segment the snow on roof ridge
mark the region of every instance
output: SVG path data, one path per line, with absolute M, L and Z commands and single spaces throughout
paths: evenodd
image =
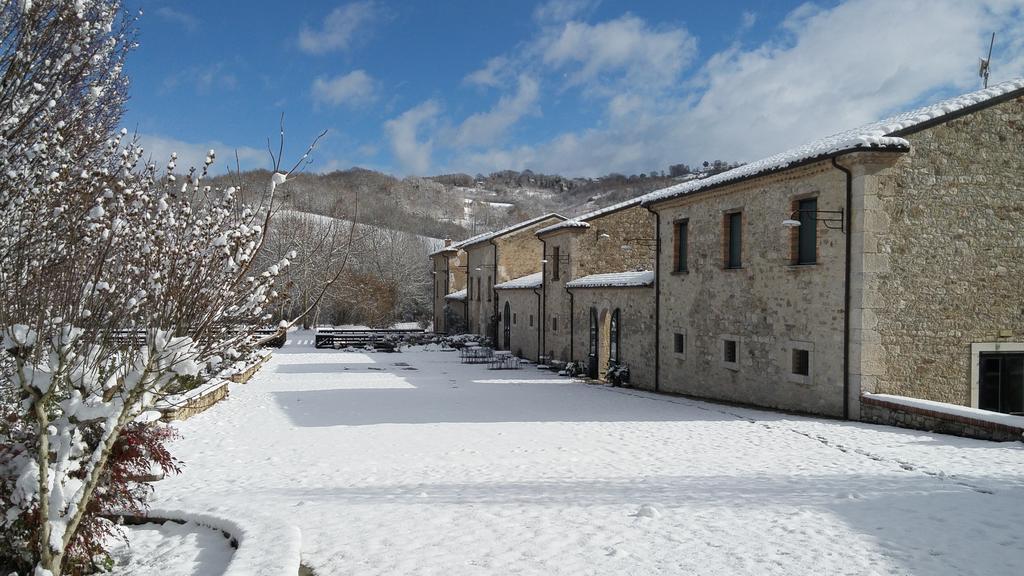
M 454 300 L 458 301 L 461 300 L 465 300 L 467 296 L 467 289 L 463 289 L 458 291 L 447 294 L 444 298 L 446 300 Z
M 570 281 L 566 283 L 566 288 L 622 287 L 636 287 L 652 285 L 655 279 L 654 271 L 649 270 L 641 271 L 629 271 L 589 275 Z
M 717 185 L 785 168 L 800 162 L 860 149 L 909 149 L 909 142 L 905 139 L 895 135 L 925 123 L 930 122 L 1009 93 L 1024 89 L 1024 77 L 997 84 L 988 88 L 968 93 L 863 125 L 859 127 L 834 134 L 706 178 L 688 181 L 649 193 L 641 198 L 642 205 L 677 197 Z
M 644 196 L 639 196 L 634 198 L 601 208 L 538 230 L 535 234 L 539 236 L 559 229 L 576 228 L 590 228 L 588 221 L 612 212 L 634 205 L 639 205 Z
M 538 272 L 527 275 L 494 285 L 494 289 L 524 289 L 541 287 L 542 281 L 542 272 Z
M 555 212 L 551 212 L 525 221 L 520 222 L 496 231 L 482 233 L 452 245 L 453 248 L 459 249 L 470 245 L 475 244 L 524 228 L 548 218 L 556 217 L 565 220 L 566 218 Z

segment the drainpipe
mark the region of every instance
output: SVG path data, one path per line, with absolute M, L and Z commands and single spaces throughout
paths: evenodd
M 844 289 L 843 374 L 843 418 L 849 420 L 850 416 L 849 396 L 850 392 L 850 324 L 851 292 L 851 262 L 852 240 L 852 174 L 850 170 L 838 164 L 836 157 L 832 157 L 832 166 L 844 173 L 846 181 L 845 266 Z
M 548 263 L 542 262 L 542 309 L 540 319 L 541 326 L 540 333 L 540 341 L 541 351 L 546 351 L 546 334 L 547 330 L 546 323 L 546 280 L 547 276 L 546 271 Z M 547 259 L 547 254 L 546 241 L 541 238 L 542 246 L 542 259 Z
M 464 303 L 465 314 L 464 317 L 466 333 L 475 333 L 475 331 L 471 330 L 470 307 L 470 297 L 472 280 L 469 273 L 471 269 L 469 256 L 467 251 L 466 256 L 466 297 Z
M 447 318 L 444 312 L 446 299 L 445 298 L 450 290 L 450 258 L 446 253 L 445 260 L 445 270 L 444 293 L 442 297 L 442 322 L 444 326 L 444 330 L 446 334 L 448 333 L 450 328 L 447 324 Z M 436 300 L 435 305 L 436 307 Z
M 654 392 L 660 392 L 660 282 L 662 276 L 660 272 L 661 236 L 660 215 L 649 206 L 644 206 L 654 215 L 656 224 L 655 243 L 655 330 L 654 363 Z
M 499 349 L 499 342 L 498 313 L 499 307 L 498 302 L 497 293 L 494 287 L 498 282 L 498 247 L 492 238 L 489 242 L 493 247 L 493 267 L 491 287 L 490 288 L 492 300 L 494 302 L 492 316 L 495 319 L 493 331 L 493 341 L 496 349 Z
M 565 290 L 569 294 L 570 304 L 570 315 L 569 319 L 570 339 L 570 349 L 569 362 L 574 361 L 574 293 L 566 285 Z
M 540 320 L 542 319 L 541 314 L 541 293 L 536 288 L 532 291 L 537 297 L 537 315 L 538 319 L 537 330 L 537 354 L 536 358 L 538 363 L 540 363 L 539 359 L 541 354 L 541 327 Z

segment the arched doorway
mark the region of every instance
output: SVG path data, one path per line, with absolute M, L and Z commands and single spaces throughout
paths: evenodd
M 620 363 L 620 353 L 621 355 L 620 344 L 621 318 L 620 309 L 616 308 L 611 315 L 609 334 L 609 341 L 610 345 L 609 360 L 610 364 L 616 364 Z
M 511 350 L 511 327 L 512 317 L 510 309 L 510 304 L 507 300 L 504 307 L 503 320 L 503 342 L 504 344 L 503 349 L 507 350 Z
M 611 333 L 612 314 L 606 309 L 601 312 L 599 327 L 598 358 L 598 379 L 604 380 L 608 369 L 611 352 L 611 341 L 610 337 Z
M 587 371 L 588 377 L 595 379 L 598 377 L 598 315 L 596 307 L 590 307 L 590 326 L 589 339 L 588 360 Z

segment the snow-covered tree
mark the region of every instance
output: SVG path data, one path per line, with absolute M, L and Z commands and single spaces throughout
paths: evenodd
M 248 341 L 276 296 L 274 283 L 287 258 L 253 273 L 254 258 L 264 242 L 277 189 L 289 176 L 275 170 L 262 196 L 263 208 L 250 209 L 238 202 L 239 190 L 206 186 L 203 178 L 216 157 L 211 150 L 204 166 L 176 176 L 175 158 L 159 168 L 146 160 L 145 151 L 123 131 L 115 132 L 126 98 L 127 79 L 122 72 L 124 58 L 133 46 L 133 18 L 122 11 L 119 0 L 23 0 L 2 3 L 0 16 L 0 400 L 0 539 L 40 576 L 60 574 L 70 566 L 69 550 L 98 490 L 103 490 L 111 452 L 125 427 L 151 418 L 150 408 L 169 387 Z

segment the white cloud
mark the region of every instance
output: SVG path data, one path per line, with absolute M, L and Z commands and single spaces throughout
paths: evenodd
M 617 19 L 595 24 L 568 22 L 553 34 L 541 41 L 541 57 L 543 64 L 561 69 L 571 68 L 568 82 L 569 86 L 590 83 L 595 87 L 607 87 L 607 75 L 616 75 L 632 86 L 646 85 L 656 87 L 672 84 L 696 54 L 696 38 L 683 28 L 653 29 L 638 17 L 627 14 Z
M 238 159 L 242 169 L 264 167 L 269 166 L 269 157 L 266 151 L 246 146 L 232 147 L 215 140 L 203 142 L 189 142 L 161 135 L 139 133 L 138 138 L 145 151 L 144 158 L 153 161 L 160 170 L 164 169 L 172 153 L 177 153 L 176 172 L 185 173 L 191 167 L 201 168 L 209 150 L 214 150 L 217 156 L 211 168 L 211 173 L 218 174 L 226 172 L 229 166 L 233 171 L 235 167 L 235 153 L 238 152 Z
M 216 89 L 227 91 L 234 90 L 238 85 L 237 75 L 227 69 L 227 65 L 223 62 L 216 62 L 201 66 L 194 66 L 171 74 L 163 80 L 163 90 L 172 90 L 182 86 L 190 87 L 200 94 L 207 94 Z
M 169 22 L 180 26 L 188 32 L 195 32 L 199 26 L 199 19 L 191 14 L 165 6 L 156 9 L 157 16 Z
M 539 83 L 534 79 L 525 75 L 521 75 L 518 80 L 518 87 L 515 94 L 502 96 L 498 103 L 490 111 L 474 114 L 465 119 L 458 129 L 455 136 L 455 145 L 461 147 L 488 144 L 492 144 L 503 135 L 506 130 L 524 116 L 535 111 L 539 93 Z
M 473 72 L 464 77 L 463 82 L 469 84 L 491 87 L 496 87 L 501 86 L 507 83 L 510 76 L 510 69 L 511 65 L 509 59 L 503 56 L 499 56 L 489 59 L 484 67 Z
M 741 15 L 741 24 L 740 28 L 741 32 L 745 32 L 752 28 L 756 24 L 757 18 L 757 13 L 750 11 L 744 11 Z
M 428 100 L 406 111 L 396 118 L 390 120 L 385 123 L 385 129 L 388 135 L 392 152 L 400 167 L 406 174 L 424 175 L 429 173 L 431 166 L 433 139 L 429 137 L 421 141 L 418 137 L 422 126 L 432 127 L 441 111 L 439 104 L 433 100 Z
M 634 173 L 679 162 L 695 163 L 715 159 L 750 161 L 914 106 L 979 87 L 977 58 L 986 52 L 991 30 L 997 30 L 992 82 L 1024 74 L 1024 0 L 983 0 L 967 3 L 953 0 L 851 0 L 827 9 L 808 4 L 794 11 L 777 29 L 776 38 L 749 49 L 736 44 L 707 58 L 692 78 L 684 78 L 680 67 L 673 72 L 670 45 L 685 53 L 690 37 L 672 30 L 655 31 L 667 35 L 651 45 L 646 24 L 632 16 L 594 25 L 569 22 L 552 41 L 550 34 L 540 58 L 565 70 L 584 93 L 606 85 L 611 71 L 618 75 L 618 90 L 595 91 L 605 101 L 604 116 L 591 128 L 557 134 L 542 143 L 462 151 L 453 158 L 449 169 L 484 172 L 513 166 L 570 175 L 601 175 L 613 171 Z M 666 83 L 661 91 L 635 86 L 629 78 L 652 77 Z
M 304 26 L 300 31 L 298 41 L 300 48 L 307 53 L 318 54 L 347 49 L 351 46 L 357 31 L 361 31 L 380 15 L 376 3 L 371 0 L 366 0 L 337 7 L 328 14 L 320 28 L 315 29 Z
M 534 9 L 533 16 L 534 20 L 540 23 L 558 23 L 570 20 L 593 8 L 598 3 L 594 0 L 550 0 L 540 4 Z
M 343 105 L 350 107 L 357 107 L 373 101 L 376 97 L 377 88 L 375 80 L 363 70 L 356 70 L 347 74 L 334 77 L 319 77 L 314 80 L 312 87 L 312 95 L 315 102 L 334 106 Z

